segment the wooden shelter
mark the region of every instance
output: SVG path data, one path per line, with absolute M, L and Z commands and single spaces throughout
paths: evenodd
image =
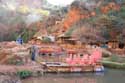
M 107 40 L 108 48 L 110 48 L 114 49 L 118 48 L 122 49 L 125 48 L 125 43 L 120 42 L 116 40 L 109 40 L 108 42 Z
M 114 49 L 119 47 L 119 45 L 118 41 L 114 40 L 109 40 L 108 42 L 107 40 L 108 48 L 110 48 Z
M 70 36 L 66 36 L 63 34 L 57 37 L 57 43 L 61 44 L 65 44 L 66 42 L 65 41 L 71 38 Z
M 68 38 L 70 39 L 66 39 L 65 42 L 66 43 L 74 45 L 78 44 L 77 43 L 78 39 L 74 38 Z

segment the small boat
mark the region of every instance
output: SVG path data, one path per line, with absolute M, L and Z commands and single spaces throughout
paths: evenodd
M 104 66 L 98 66 L 100 67 L 95 67 L 94 71 L 97 72 L 104 72 Z
M 104 68 L 102 65 L 98 65 L 97 67 L 93 65 L 70 65 L 66 63 L 58 62 L 44 62 L 40 63 L 43 65 L 43 68 L 46 73 L 55 73 L 53 72 L 57 73 L 61 72 L 59 73 L 69 73 L 82 72 L 98 72 L 101 71 L 99 72 L 103 71 L 103 67 Z

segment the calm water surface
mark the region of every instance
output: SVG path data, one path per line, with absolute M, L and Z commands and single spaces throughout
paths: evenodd
M 109 69 L 105 69 L 107 70 L 103 73 L 82 73 L 66 74 L 48 74 L 44 76 L 37 78 L 32 78 L 26 79 L 21 82 L 26 83 L 125 83 L 125 70 L 119 70 Z

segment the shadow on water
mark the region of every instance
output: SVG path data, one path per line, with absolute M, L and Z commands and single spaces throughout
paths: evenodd
M 89 73 L 78 73 L 62 74 L 63 73 L 59 74 L 47 74 L 41 77 L 36 78 L 32 78 L 26 79 L 21 82 L 26 83 L 125 83 L 125 71 L 123 70 L 108 69 L 107 68 L 105 72 Z

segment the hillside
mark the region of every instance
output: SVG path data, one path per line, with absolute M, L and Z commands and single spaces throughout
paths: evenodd
M 121 41 L 119 42 L 124 42 L 125 36 L 125 32 L 124 34 L 125 28 L 125 21 L 124 23 L 125 17 L 125 1 L 123 0 L 119 1 L 115 0 L 90 0 L 88 1 L 76 0 L 68 7 L 67 8 L 68 12 L 65 15 L 62 12 L 61 14 L 58 18 L 58 16 L 50 16 L 50 18 L 45 22 L 49 25 L 45 27 L 47 34 L 51 34 L 57 36 L 62 35 L 60 34 L 70 35 L 78 38 L 79 40 L 84 42 L 89 41 L 94 41 L 92 42 L 99 41 L 116 40 Z M 42 34 L 42 29 L 37 33 L 37 37 L 40 34 Z M 61 17 L 63 14 L 64 16 L 65 17 Z M 54 20 L 51 20 L 49 19 L 53 19 Z
M 37 32 L 41 27 L 45 26 L 43 24 L 45 24 L 44 22 L 47 20 L 49 20 L 48 17 L 56 12 L 60 10 L 60 7 L 49 4 L 46 0 L 0 0 L 0 30 L 1 28 L 0 35 L 0 41 L 11 41 L 16 40 L 16 38 L 20 35 L 22 35 L 25 41 L 27 41 L 35 34 L 33 33 Z M 40 25 L 43 25 L 44 26 L 42 26 Z M 58 14 L 57 12 L 56 14 Z
M 20 35 L 22 35 L 25 42 L 26 42 L 34 36 L 34 33 L 36 37 L 45 33 L 47 34 L 51 34 L 55 36 L 58 36 L 62 34 L 69 35 L 77 37 L 80 41 L 101 41 L 105 41 L 110 39 L 117 40 L 121 42 L 123 42 L 125 38 L 125 21 L 124 23 L 125 17 L 125 1 L 123 0 L 75 0 L 71 5 L 64 7 L 54 6 L 48 3 L 44 0 L 32 0 L 32 2 L 35 2 L 29 4 L 30 0 L 24 1 L 12 2 L 10 1 L 10 4 L 7 4 L 9 0 L 3 1 L 5 0 L 2 0 L 0 3 L 1 4 L 0 9 L 0 27 L 1 31 L 0 36 L 0 41 L 7 41 L 16 40 L 16 38 Z

